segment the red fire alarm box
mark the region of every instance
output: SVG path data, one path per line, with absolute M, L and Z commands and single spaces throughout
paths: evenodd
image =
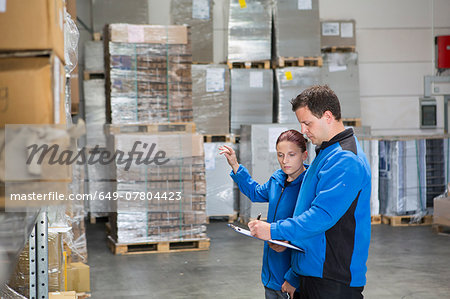
M 450 35 L 446 36 L 436 36 L 435 41 L 437 57 L 436 61 L 437 63 L 437 68 L 439 69 L 450 68 Z

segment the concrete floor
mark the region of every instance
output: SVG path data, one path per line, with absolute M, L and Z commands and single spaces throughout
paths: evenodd
M 104 222 L 87 226 L 89 264 L 91 268 L 91 280 L 92 298 L 241 298 L 264 298 L 264 292 L 260 280 L 260 272 L 263 243 L 237 234 L 227 227 L 225 221 L 208 224 L 208 234 L 211 239 L 211 247 L 209 251 L 179 253 L 115 256 L 107 249 Z M 373 225 L 372 230 L 372 239 L 368 264 L 367 283 L 364 293 L 365 298 L 381 298 L 385 299 L 396 298 L 420 299 L 450 298 L 450 236 L 434 234 L 429 226 L 421 227 L 393 227 L 385 225 Z

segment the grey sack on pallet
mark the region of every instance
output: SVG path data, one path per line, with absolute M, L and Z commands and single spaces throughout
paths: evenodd
M 426 209 L 426 144 L 424 139 L 419 140 L 397 141 L 383 140 L 379 142 L 379 182 L 380 213 L 384 215 L 401 215 L 423 213 Z
M 276 94 L 277 94 L 275 103 L 276 111 L 276 121 L 279 123 L 293 123 L 297 122 L 296 114 L 292 111 L 292 107 L 290 100 L 294 98 L 304 90 L 312 85 L 319 84 L 320 82 L 320 67 L 286 67 L 288 68 L 276 69 Z
M 359 85 L 359 74 L 358 53 L 328 53 L 323 55 L 323 66 L 321 69 L 322 84 L 328 84 L 332 90 L 334 90 L 340 101 L 341 104 L 342 118 L 361 118 L 360 90 Z
M 272 123 L 273 99 L 273 72 L 269 69 L 231 69 L 231 133 L 238 133 L 241 125 L 252 124 L 257 124 Z
M 171 5 L 171 15 L 173 24 L 178 25 L 189 25 L 191 30 L 192 54 L 192 58 L 194 62 L 209 63 L 213 63 L 213 0 L 172 0 Z
M 192 65 L 192 95 L 194 120 L 197 132 L 201 134 L 211 134 L 224 135 L 229 133 L 230 98 L 230 75 L 227 65 L 209 64 L 211 65 Z
M 291 57 L 314 56 L 320 56 L 320 28 L 319 7 L 318 0 L 309 1 L 311 5 L 302 5 L 302 1 L 294 0 L 279 0 L 275 1 L 274 12 L 274 37 L 275 57 Z
M 228 60 L 235 61 L 244 61 L 267 60 L 271 60 L 271 54 L 272 4 L 272 0 L 246 0 L 246 7 L 241 7 L 239 0 L 230 0 L 230 4 L 228 30 Z

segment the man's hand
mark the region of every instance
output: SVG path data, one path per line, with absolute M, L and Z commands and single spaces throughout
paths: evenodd
M 250 222 L 249 222 L 248 226 L 250 229 L 251 235 L 266 241 L 271 239 L 270 230 L 271 224 L 264 221 L 255 220 Z
M 275 251 L 279 253 L 284 251 L 288 248 L 287 247 L 280 245 L 269 242 L 268 243 L 269 247 Z M 290 243 L 287 241 L 283 241 L 281 242 Z
M 290 298 L 294 298 L 294 293 L 296 289 L 291 284 L 290 286 L 289 282 L 285 281 L 282 286 L 281 289 L 282 292 L 287 292 L 290 296 Z

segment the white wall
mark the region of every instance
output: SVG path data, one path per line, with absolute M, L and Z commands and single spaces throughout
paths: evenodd
M 359 53 L 362 120 L 363 125 L 371 126 L 373 135 L 427 134 L 442 133 L 444 125 L 443 104 L 443 96 L 437 96 L 438 113 L 437 118 L 438 128 L 434 130 L 420 130 L 419 97 L 423 96 L 423 76 L 428 75 L 434 75 L 434 35 L 450 34 L 450 0 L 379 0 L 375 1 L 363 0 L 320 0 L 320 13 L 321 19 L 356 19 L 357 50 Z

